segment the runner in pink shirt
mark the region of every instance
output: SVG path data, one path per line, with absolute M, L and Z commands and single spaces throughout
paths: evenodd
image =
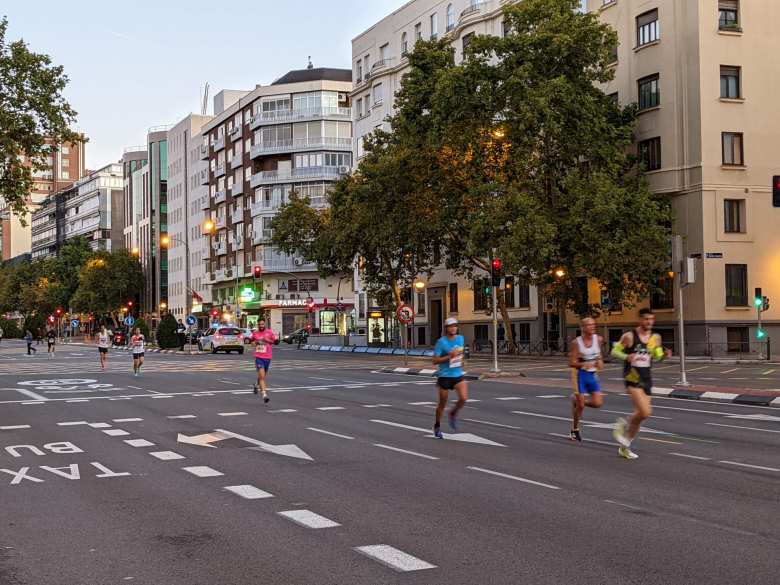
M 272 349 L 278 338 L 270 328 L 266 328 L 266 324 L 265 320 L 261 318 L 257 324 L 257 330 L 253 332 L 251 340 L 255 348 L 255 362 L 257 373 L 257 381 L 253 389 L 256 396 L 258 393 L 258 388 L 262 393 L 263 399 L 266 404 L 270 401 L 267 391 L 266 382 L 266 378 L 272 357 Z

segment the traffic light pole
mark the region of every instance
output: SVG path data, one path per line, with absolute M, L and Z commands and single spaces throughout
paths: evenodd
M 497 292 L 495 282 L 491 281 L 492 305 L 493 338 L 494 341 L 493 346 L 493 366 L 492 373 L 500 373 L 498 362 L 498 328 L 497 305 Z M 496 250 L 494 247 L 493 252 L 493 258 L 496 258 Z
M 690 384 L 687 379 L 684 325 L 683 288 L 682 277 L 678 278 L 678 323 L 680 346 L 680 380 L 678 384 L 682 386 L 689 386 Z

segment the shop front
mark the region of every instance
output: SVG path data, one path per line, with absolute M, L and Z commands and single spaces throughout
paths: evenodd
M 400 332 L 398 323 L 393 312 L 384 310 L 377 308 L 373 308 L 368 311 L 367 327 L 368 345 L 376 347 L 388 347 L 398 345 L 400 341 Z

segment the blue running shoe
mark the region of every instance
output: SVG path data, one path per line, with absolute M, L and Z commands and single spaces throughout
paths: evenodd
M 457 420 L 457 418 L 454 414 L 450 413 L 448 417 L 450 427 L 453 432 L 457 432 L 458 430 L 459 424 Z
M 434 429 L 434 436 L 438 439 L 444 439 L 444 436 L 441 430 L 440 426 L 435 426 Z

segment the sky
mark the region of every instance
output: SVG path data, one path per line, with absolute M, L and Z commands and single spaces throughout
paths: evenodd
M 204 83 L 209 82 L 212 96 L 222 89 L 253 89 L 257 83 L 267 85 L 291 69 L 305 69 L 310 55 L 315 67 L 351 68 L 351 39 L 402 5 L 407 0 L 186 0 L 65 0 L 0 0 L 0 13 L 9 19 L 8 41 L 24 39 L 32 50 L 49 54 L 55 64 L 62 65 L 70 80 L 65 96 L 79 115 L 75 128 L 90 137 L 86 148 L 87 168 L 96 169 L 121 158 L 124 147 L 144 144 L 148 127 L 176 123 L 191 112 L 199 113 Z

